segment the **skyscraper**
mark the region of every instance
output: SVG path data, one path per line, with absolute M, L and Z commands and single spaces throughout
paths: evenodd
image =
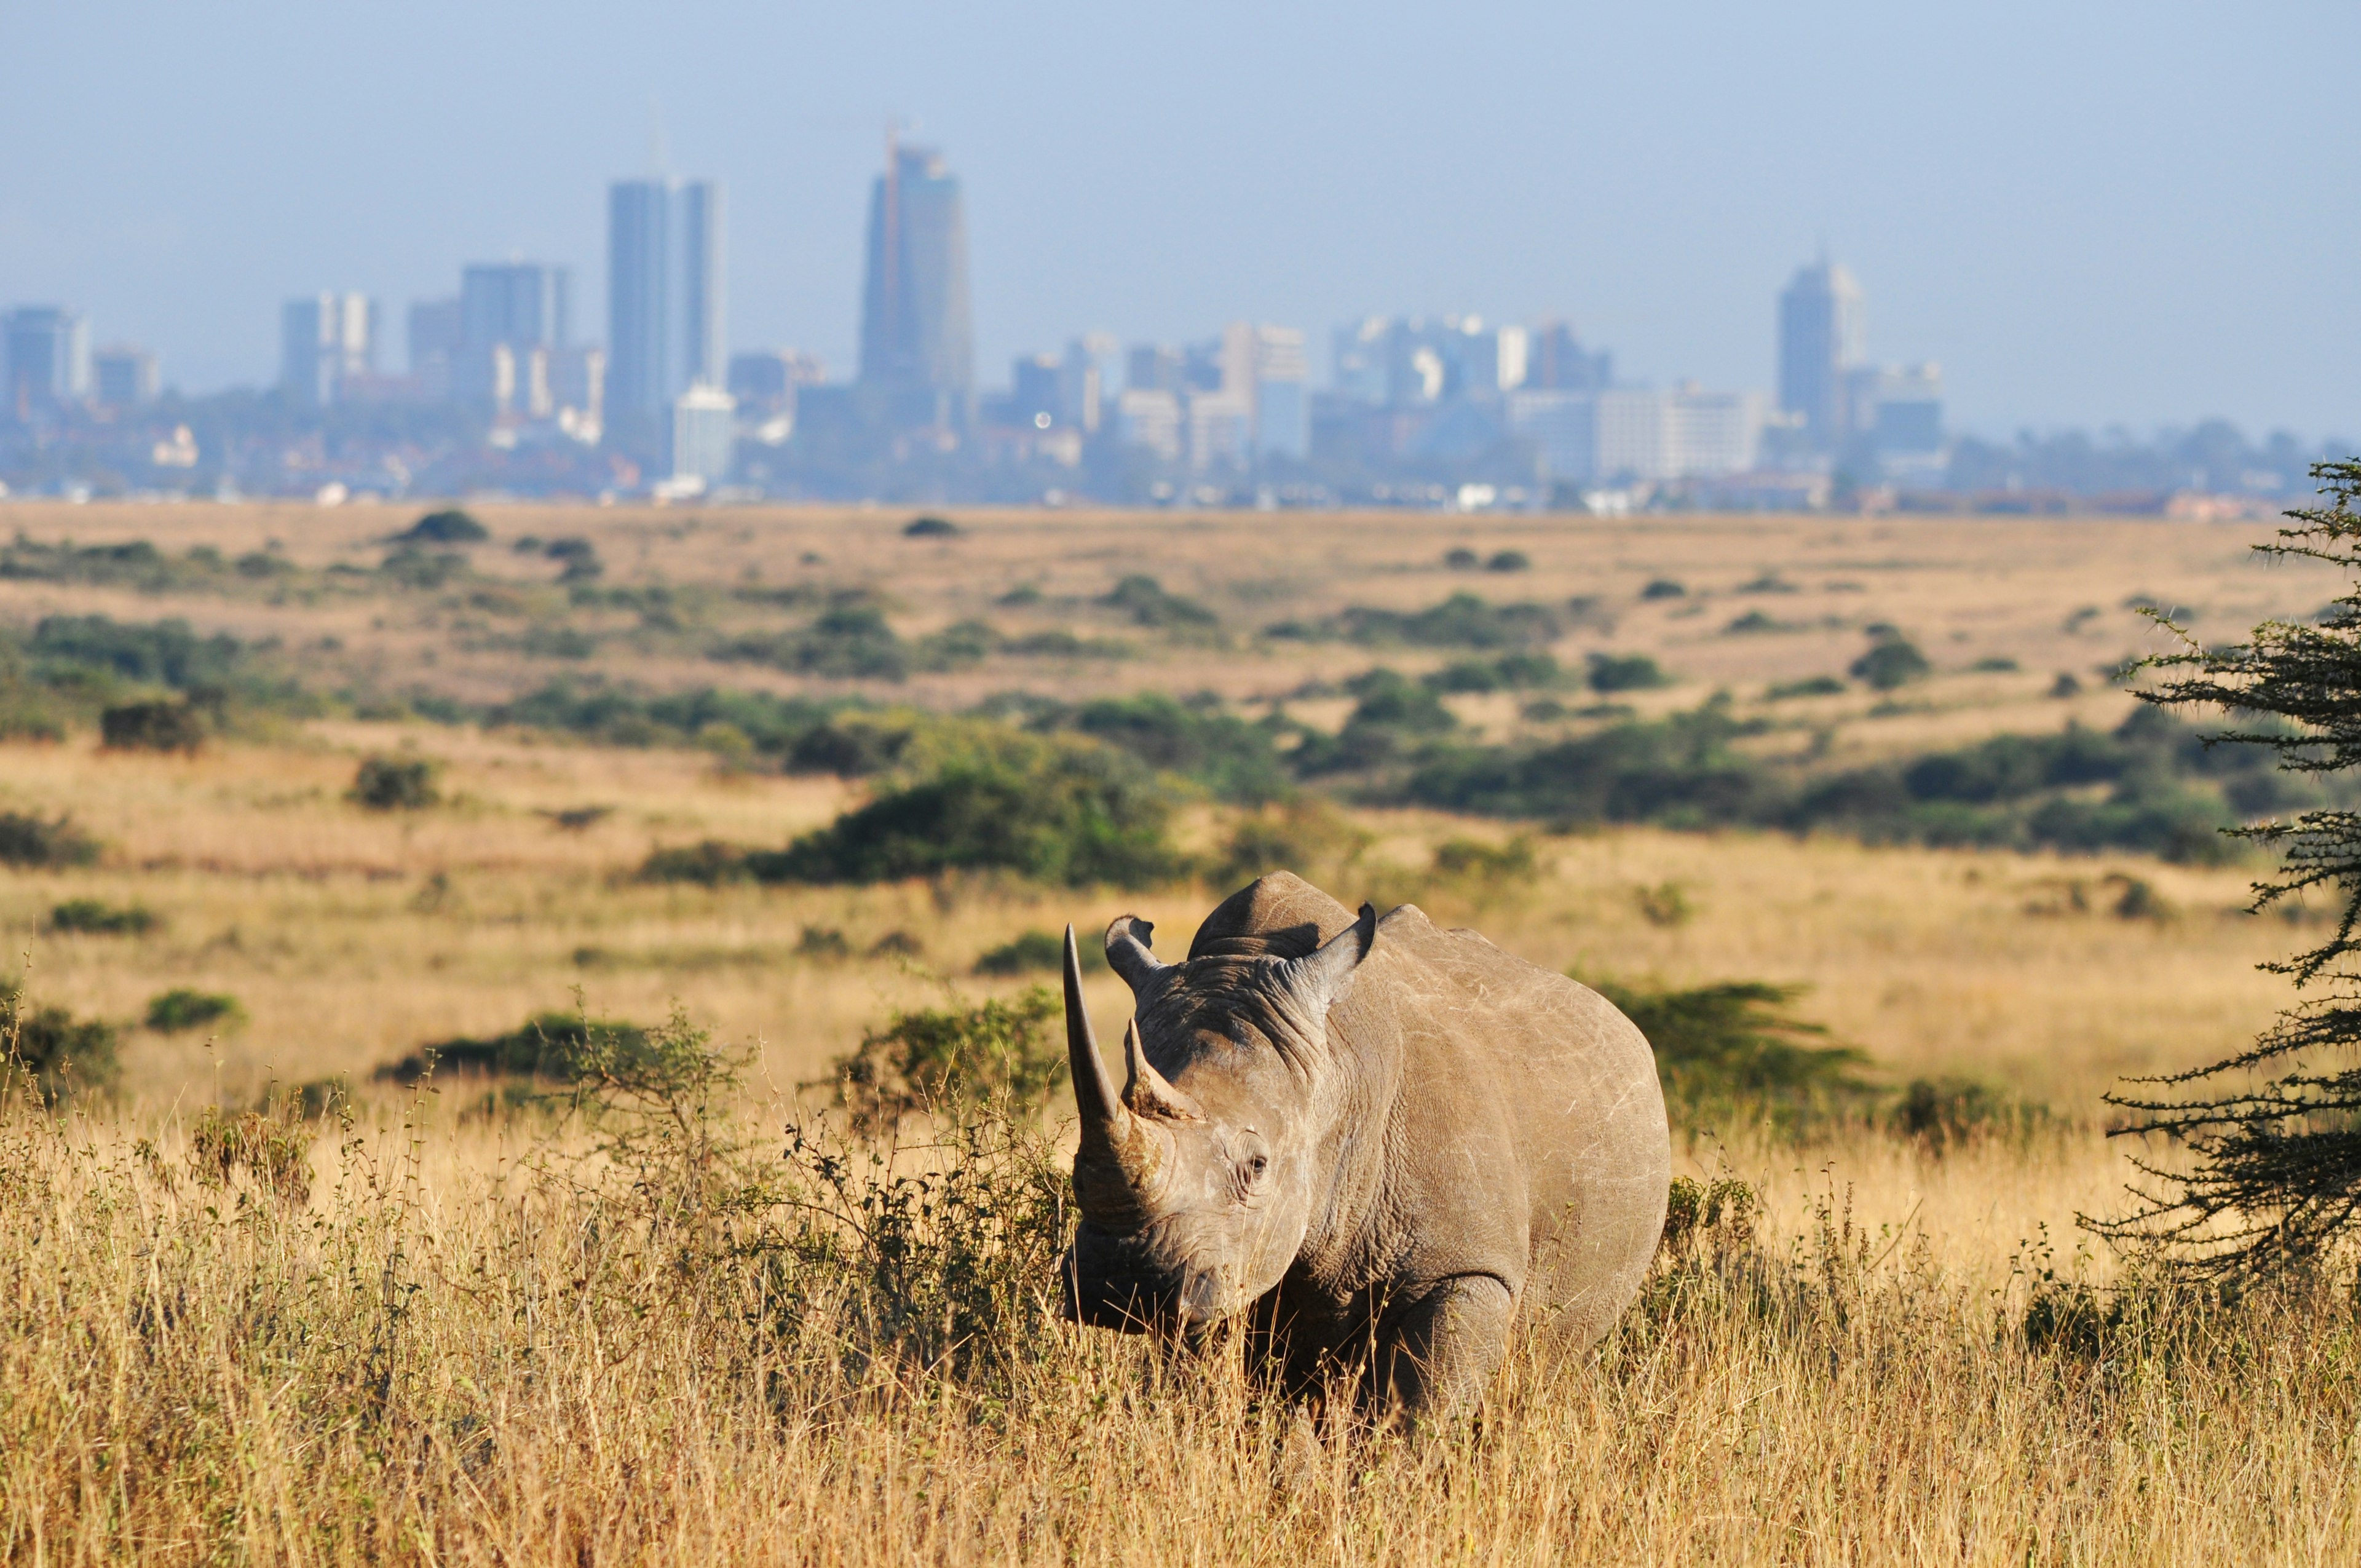
M 860 366 L 860 382 L 886 397 L 889 417 L 898 423 L 956 425 L 964 422 L 973 378 L 972 334 L 961 187 L 938 150 L 888 143 L 886 170 L 874 182 L 868 231 Z
M 27 305 L 0 315 L 0 343 L 5 343 L 6 412 L 21 419 L 36 408 L 51 407 L 80 400 L 88 394 L 90 371 L 87 326 L 81 314 L 57 307 Z
M 1810 444 L 1821 452 L 1833 451 L 1850 428 L 1846 398 L 1846 374 L 1865 358 L 1862 292 L 1844 268 L 1825 259 L 1798 270 L 1779 299 L 1779 401 L 1783 411 L 1801 417 Z
M 463 400 L 499 411 L 546 412 L 550 356 L 567 344 L 571 280 L 566 269 L 523 262 L 470 265 L 463 269 L 459 311 L 459 351 L 454 366 L 454 392 Z
M 374 371 L 378 321 L 376 302 L 358 293 L 323 293 L 288 302 L 282 309 L 282 364 L 280 386 L 301 402 L 317 407 L 337 401 L 346 378 L 370 375 Z
M 617 418 L 667 422 L 675 398 L 693 386 L 719 386 L 725 374 L 722 203 L 719 186 L 710 181 L 664 178 L 616 181 L 609 188 L 609 338 L 606 405 Z
M 132 408 L 154 400 L 159 391 L 158 363 L 154 353 L 132 345 L 114 345 L 97 350 L 93 357 L 93 400 L 103 405 L 119 409 Z

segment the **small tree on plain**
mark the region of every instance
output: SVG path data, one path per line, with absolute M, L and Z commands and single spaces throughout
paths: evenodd
M 2361 811 L 2326 804 L 2285 818 L 2226 830 L 2278 852 L 2277 873 L 2254 884 L 2254 912 L 2319 890 L 2339 906 L 2334 932 L 2314 948 L 2262 967 L 2289 976 L 2304 995 L 2241 1054 L 2191 1071 L 2134 1080 L 2106 1099 L 2134 1117 L 2120 1135 L 2162 1135 L 2187 1156 L 2169 1166 L 2143 1155 L 2128 1213 L 2082 1223 L 2105 1238 L 2151 1252 L 2173 1272 L 2202 1280 L 2256 1274 L 2321 1255 L 2361 1219 Z M 2266 620 L 2246 643 L 2206 650 L 2186 637 L 2186 651 L 2151 661 L 2170 676 L 2143 698 L 2163 705 L 2213 705 L 2239 726 L 2207 741 L 2269 747 L 2285 772 L 2323 776 L 2361 767 L 2361 460 L 2315 465 L 2312 474 L 2332 504 L 2287 513 L 2295 524 L 2256 549 L 2268 559 L 2324 561 L 2346 572 L 2352 587 L 2312 622 Z

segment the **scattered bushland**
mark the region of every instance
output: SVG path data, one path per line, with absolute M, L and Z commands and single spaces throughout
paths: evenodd
M 440 795 L 436 785 L 437 764 L 429 759 L 405 756 L 370 755 L 360 763 L 346 797 L 365 809 L 382 812 L 423 810 L 439 804 Z
M 0 864 L 23 869 L 55 869 L 89 865 L 98 861 L 102 847 L 98 840 L 76 826 L 69 813 L 48 818 L 36 814 L 0 811 Z
M 118 936 L 144 936 L 161 928 L 161 918 L 142 905 L 115 905 L 100 899 L 85 897 L 67 900 L 51 907 L 44 925 L 51 933 Z
M 77 1018 L 70 1010 L 53 1003 L 35 1005 L 20 980 L 0 977 L 0 1114 L 5 1114 L 20 1084 L 42 1105 L 55 1105 L 72 1098 L 105 1092 L 117 1077 L 118 1032 L 114 1025 L 97 1018 Z
M 146 1007 L 143 1021 L 147 1028 L 161 1033 L 181 1033 L 200 1029 L 234 1026 L 245 1020 L 245 1010 L 234 996 L 219 992 L 209 992 L 184 986 L 162 992 L 151 999 Z

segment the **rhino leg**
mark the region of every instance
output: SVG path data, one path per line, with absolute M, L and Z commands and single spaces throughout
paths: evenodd
M 1415 1427 L 1470 1412 L 1479 1402 L 1506 1354 L 1516 1305 L 1506 1285 L 1497 1276 L 1479 1274 L 1448 1277 L 1400 1312 L 1381 1338 L 1375 1372 L 1380 1415 Z

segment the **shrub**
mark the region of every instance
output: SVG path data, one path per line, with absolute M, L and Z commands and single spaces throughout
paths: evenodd
M 96 1019 L 76 1019 L 68 1009 L 53 1004 L 36 1008 L 27 1000 L 21 981 L 0 980 L 0 1062 L 5 1062 L 7 1075 L 23 1074 L 39 1103 L 54 1105 L 76 1095 L 104 1091 L 117 1075 L 117 1033 L 114 1025 Z
M 1667 880 L 1653 886 L 1642 886 L 1634 890 L 1634 904 L 1639 912 L 1651 925 L 1663 928 L 1676 928 L 1687 923 L 1695 913 L 1694 906 L 1683 886 L 1675 881 Z
M 638 881 L 651 883 L 691 883 L 711 887 L 754 879 L 746 848 L 709 839 L 694 845 L 657 849 L 651 853 L 635 872 Z
M 1354 641 L 1367 643 L 1393 642 L 1423 647 L 1459 647 L 1485 650 L 1534 646 L 1553 641 L 1564 628 L 1557 614 L 1544 606 L 1525 602 L 1496 605 L 1472 593 L 1461 592 L 1426 609 L 1409 613 L 1357 607 L 1347 609 L 1341 619 L 1343 630 Z
M 833 960 L 850 959 L 851 951 L 851 946 L 840 927 L 807 926 L 802 928 L 795 951 L 798 956 L 808 959 Z
M 1172 630 L 1210 628 L 1218 625 L 1218 617 L 1210 609 L 1195 601 L 1167 592 L 1157 579 L 1142 574 L 1123 577 L 1099 603 L 1127 612 L 1136 624 L 1151 629 Z
M 1946 1077 L 1915 1079 L 1907 1085 L 1887 1116 L 1888 1124 L 1899 1135 L 1919 1140 L 1938 1155 L 1959 1146 L 1993 1137 L 2020 1140 L 2055 1120 L 2047 1110 L 1971 1080 Z
M 1482 563 L 1481 557 L 1473 550 L 1463 546 L 1454 548 L 1446 552 L 1443 559 L 1444 565 L 1448 569 L 1457 571 L 1468 571 L 1477 569 Z
M 1916 647 L 1898 635 L 1888 635 L 1879 638 L 1871 648 L 1850 666 L 1849 673 L 1875 689 L 1886 692 L 1926 678 L 1932 674 L 1932 665 Z
M 1675 579 L 1660 577 L 1650 581 L 1642 589 L 1639 597 L 1643 600 L 1658 600 L 1686 597 L 1687 591 L 1684 584 Z
M 1540 870 L 1529 838 L 1521 835 L 1498 847 L 1474 839 L 1454 838 L 1440 844 L 1433 852 L 1432 869 L 1438 877 L 1465 883 L 1494 884 L 1532 881 Z
M 246 1172 L 258 1189 L 295 1208 L 309 1201 L 311 1186 L 310 1155 L 317 1130 L 308 1108 L 311 1096 L 301 1091 L 275 1096 L 261 1108 L 231 1114 L 214 1105 L 206 1107 L 191 1131 L 188 1159 L 192 1173 L 203 1186 L 227 1187 L 240 1169 Z
M 38 664 L 75 666 L 106 673 L 125 680 L 183 690 L 226 685 L 236 674 L 245 650 L 236 639 L 222 634 L 200 639 L 184 620 L 171 619 L 148 624 L 119 623 L 104 615 L 47 617 L 38 623 L 27 650 Z
M 176 1033 L 215 1025 L 233 1025 L 244 1020 L 244 1010 L 235 998 L 227 993 L 206 992 L 185 987 L 163 992 L 149 1000 L 144 1014 L 145 1026 L 157 1032 Z
M 367 809 L 379 811 L 423 809 L 436 805 L 440 798 L 435 785 L 436 763 L 422 758 L 373 755 L 363 760 L 346 798 Z
M 1588 657 L 1587 681 L 1591 689 L 1603 695 L 1627 691 L 1660 688 L 1672 684 L 1672 678 L 1647 654 L 1616 655 L 1594 652 Z
M 543 554 L 548 558 L 562 563 L 562 569 L 558 581 L 565 584 L 592 583 L 603 574 L 603 565 L 593 544 L 588 539 L 578 536 L 567 536 L 552 540 L 543 546 Z
M 1289 794 L 1290 782 L 1276 744 L 1277 726 L 1256 724 L 1220 710 L 1217 701 L 1209 697 L 1185 702 L 1159 693 L 1143 693 L 1131 697 L 1098 699 L 1060 718 L 1066 728 L 1124 751 L 1150 767 L 1180 775 L 1200 784 L 1219 799 L 1245 805 L 1261 805 Z
M 1595 987 L 1638 1025 L 1653 1048 L 1667 1101 L 1692 1124 L 1745 1114 L 1790 1124 L 1864 1101 L 1872 1091 L 1852 1072 L 1865 1058 L 1851 1047 L 1819 1044 L 1828 1036 L 1826 1026 L 1795 1017 L 1787 1008 L 1801 988 L 1757 981 L 1726 981 L 1685 990 L 1640 987 L 1600 981 Z
M 443 509 L 424 514 L 406 531 L 394 536 L 393 542 L 400 543 L 464 544 L 480 543 L 489 538 L 489 531 L 467 512 L 457 509 Z
M 1130 757 L 1108 748 L 1079 741 L 1037 741 L 1002 755 L 957 756 L 928 776 L 892 790 L 754 865 L 763 880 L 869 883 L 960 870 L 1006 870 L 1035 880 L 1073 885 L 1103 882 L 1131 885 L 1169 880 L 1180 864 L 1166 836 L 1173 801 L 1149 773 Z
M 996 1102 L 1020 1112 L 1037 1111 L 1066 1073 L 1066 1051 L 1049 1025 L 1060 1015 L 1061 1003 L 1049 989 L 1036 985 L 1013 1001 L 991 999 L 971 1009 L 925 1009 L 895 1014 L 884 1029 L 865 1032 L 861 1046 L 834 1063 L 833 1087 L 837 1103 L 846 1108 L 856 1129 L 874 1136 L 911 1114 L 939 1111 L 952 1113 Z
M 162 922 L 154 913 L 140 905 L 115 906 L 94 898 L 70 899 L 52 907 L 46 923 L 51 932 L 65 934 L 121 935 L 146 935 L 157 929 Z
M 195 706 L 184 700 L 137 702 L 105 707 L 101 716 L 102 744 L 112 750 L 141 750 L 193 753 L 202 749 L 205 737 L 205 724 Z
M 389 580 L 404 587 L 429 592 L 444 587 L 455 578 L 466 576 L 469 569 L 466 555 L 455 551 L 428 552 L 414 544 L 402 543 L 387 554 L 377 570 Z
M 1289 870 L 1315 882 L 1354 865 L 1367 850 L 1372 837 L 1323 799 L 1306 797 L 1241 818 L 1202 873 L 1218 887 L 1238 886 L 1273 871 Z
M 1058 970 L 1062 965 L 1063 941 L 1060 934 L 1039 929 L 1028 929 L 1004 944 L 986 950 L 977 959 L 973 969 L 976 975 L 1005 977 L 1030 972 Z M 1105 969 L 1104 951 L 1100 944 L 1087 940 L 1078 943 L 1078 955 L 1085 971 Z
M 1512 573 L 1527 571 L 1532 567 L 1531 558 L 1526 553 L 1515 550 L 1504 550 L 1495 554 L 1485 562 L 1486 570 L 1497 573 Z
M 960 537 L 964 532 L 961 527 L 946 519 L 930 515 L 922 515 L 906 523 L 901 532 L 905 537 L 916 539 L 944 539 Z
M 416 1052 L 377 1069 L 376 1079 L 411 1085 L 433 1073 L 536 1078 L 562 1083 L 577 1083 L 646 1054 L 651 1048 L 652 1032 L 630 1022 L 591 1019 L 579 1009 L 573 1012 L 549 1011 L 534 1015 L 517 1029 L 490 1037 L 457 1037 L 423 1047 Z
M 96 861 L 100 850 L 99 842 L 74 826 L 69 814 L 47 820 L 36 815 L 0 811 L 0 864 L 27 869 L 50 869 L 87 865 Z
M 1773 683 L 1764 692 L 1764 700 L 1775 701 L 1801 697 L 1840 695 L 1847 689 L 1843 681 L 1833 676 L 1822 675 L 1787 683 Z

